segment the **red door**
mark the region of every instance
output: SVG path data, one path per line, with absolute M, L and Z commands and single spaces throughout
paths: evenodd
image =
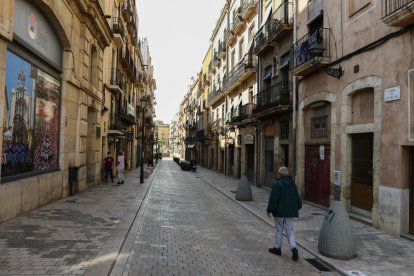
M 324 146 L 321 150 L 321 146 L 306 146 L 305 153 L 305 199 L 311 202 L 321 205 L 325 206 L 329 206 L 330 186 L 330 146 Z

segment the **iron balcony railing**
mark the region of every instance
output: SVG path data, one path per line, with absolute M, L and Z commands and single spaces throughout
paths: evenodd
M 254 108 L 253 112 L 255 113 L 259 112 L 264 111 L 271 108 L 282 105 L 290 105 L 290 81 L 282 81 L 278 83 L 263 90 L 254 96 L 253 102 L 254 104 Z
M 231 120 L 234 122 L 240 122 L 246 119 L 253 114 L 253 103 L 249 103 L 242 106 L 237 107 L 236 109 L 234 118 Z
M 382 17 L 384 18 L 402 9 L 410 4 L 414 2 L 414 0 L 383 0 L 382 7 Z
M 241 6 L 242 6 L 241 13 L 243 15 L 245 14 L 248 9 L 255 5 L 256 5 L 257 1 L 258 0 L 243 0 Z
M 114 17 L 113 19 L 113 23 L 112 30 L 114 34 L 120 34 L 123 38 L 125 34 L 125 30 L 121 20 L 119 17 Z
M 224 76 L 223 78 L 224 90 L 228 88 L 232 85 L 239 79 L 249 70 L 255 69 L 256 64 L 255 59 L 253 59 L 252 55 L 248 54 L 250 55 L 246 56 L 247 60 L 242 60 L 229 74 Z
M 320 63 L 320 59 L 326 58 L 330 57 L 330 28 L 320 28 L 310 33 L 307 34 L 296 42 L 292 47 L 293 56 L 293 69 L 309 61 L 316 63 Z
M 202 129 L 198 131 L 197 132 L 197 140 L 201 141 L 202 140 L 205 138 L 205 131 L 206 130 Z
M 123 132 L 126 130 L 126 127 L 118 114 L 114 114 L 112 113 L 110 117 L 110 125 L 109 129 L 113 130 L 117 130 Z
M 215 85 L 212 90 L 208 96 L 208 101 L 209 103 L 215 99 L 213 98 L 215 98 L 222 93 L 222 89 L 220 87 L 216 88 Z
M 268 26 L 269 36 L 273 36 L 271 35 L 276 32 L 281 28 L 282 24 L 288 24 L 293 22 L 293 3 L 288 1 L 283 1 L 273 14 L 273 16 L 267 21 L 269 25 Z
M 112 68 L 111 73 L 111 77 L 110 84 L 118 86 L 121 90 L 124 90 L 125 86 L 125 85 L 122 74 L 121 73 L 118 68 Z

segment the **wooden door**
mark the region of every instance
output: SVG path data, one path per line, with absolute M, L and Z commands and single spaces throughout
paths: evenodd
M 273 176 L 274 168 L 274 139 L 273 137 L 271 138 L 265 138 L 265 185 L 269 187 L 272 187 L 273 182 L 274 178 Z
M 320 146 L 308 145 L 305 149 L 305 199 L 314 203 L 325 206 L 329 206 L 330 186 L 330 146 Z
M 409 209 L 409 232 L 410 234 L 414 234 L 414 149 L 411 149 L 410 154 L 410 185 L 409 189 L 410 189 Z
M 356 134 L 352 135 L 352 166 L 351 189 L 351 206 L 371 212 L 372 212 L 373 202 L 373 133 L 364 133 L 360 134 Z
M 252 184 L 254 181 L 254 145 L 246 145 L 246 153 L 247 151 L 246 158 L 247 170 L 246 174 L 248 179 Z

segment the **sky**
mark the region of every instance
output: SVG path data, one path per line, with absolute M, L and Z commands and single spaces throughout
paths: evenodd
M 225 3 L 226 0 L 136 0 L 139 20 L 139 37 L 148 37 L 154 72 L 154 77 L 157 83 L 156 98 L 156 119 L 169 124 L 178 110 L 180 104 L 188 90 L 188 87 L 191 83 L 191 77 L 195 76 L 201 70 L 202 62 L 210 44 L 210 38 L 216 22 Z

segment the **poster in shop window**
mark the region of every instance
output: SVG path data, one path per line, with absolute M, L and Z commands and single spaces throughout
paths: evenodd
M 60 90 L 60 82 L 22 58 L 9 51 L 7 52 L 6 73 L 6 85 L 4 91 L 4 96 L 6 103 L 2 116 L 3 132 L 2 155 L 1 173 L 3 178 L 14 176 L 24 177 L 24 173 L 47 171 L 58 167 L 58 142 L 59 120 Z

